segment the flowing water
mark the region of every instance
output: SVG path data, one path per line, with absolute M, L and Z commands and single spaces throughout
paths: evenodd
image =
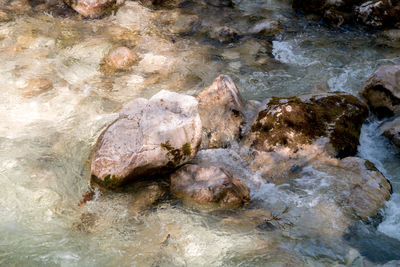
M 383 211 L 382 223 L 349 222 L 330 196 L 331 176 L 308 166 L 302 170 L 302 177 L 290 185 L 275 186 L 264 181 L 248 167 L 235 150 L 224 149 L 200 152 L 199 158 L 211 158 L 214 163 L 226 165 L 246 182 L 251 190 L 254 208 L 269 210 L 280 219 L 278 224 L 253 227 L 225 223 L 236 215 L 228 212 L 208 212 L 182 206 L 180 202 L 166 200 L 155 208 L 143 213 L 132 212 L 129 208 L 135 194 L 123 192 L 113 194 L 99 193 L 82 208 L 77 205 L 88 186 L 86 160 L 97 137 L 105 126 L 115 119 L 122 105 L 137 97 L 149 97 L 163 89 L 195 95 L 212 82 L 219 73 L 231 75 L 246 100 L 262 100 L 272 96 L 290 96 L 313 92 L 316 82 L 325 90 L 348 92 L 357 95 L 362 82 L 379 66 L 385 64 L 400 64 L 400 49 L 383 45 L 378 33 L 370 33 L 355 28 L 333 29 L 294 14 L 288 1 L 271 0 L 237 1 L 234 9 L 211 6 L 199 1 L 190 2 L 181 9 L 148 9 L 135 2 L 129 2 L 112 16 L 99 20 L 85 20 L 73 15 L 62 16 L 50 10 L 14 14 L 0 24 L 0 213 L 0 266 L 233 266 L 330 266 L 334 265 L 373 266 L 390 262 L 394 267 L 400 258 L 400 157 L 385 138 L 380 136 L 379 123 L 372 119 L 363 126 L 358 155 L 373 162 L 392 183 L 394 193 Z M 283 31 L 274 38 L 259 36 L 236 38 L 233 43 L 220 43 L 213 38 L 212 29 L 222 25 L 234 26 L 242 30 L 265 18 L 281 20 Z M 110 49 L 121 45 L 128 46 L 138 54 L 141 60 L 131 71 L 105 75 L 98 70 L 100 62 Z M 34 78 L 48 79 L 52 85 L 40 92 L 30 90 L 29 81 Z

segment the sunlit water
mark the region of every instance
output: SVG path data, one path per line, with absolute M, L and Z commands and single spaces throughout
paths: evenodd
M 207 212 L 185 207 L 173 200 L 161 203 L 158 207 L 140 214 L 130 211 L 129 206 L 134 199 L 134 193 L 99 194 L 84 207 L 78 207 L 79 200 L 88 187 L 86 159 L 101 130 L 112 121 L 123 104 L 137 97 L 148 97 L 163 89 L 195 95 L 206 86 L 221 72 L 231 75 L 245 98 L 259 100 L 272 96 L 289 96 L 312 92 L 315 83 L 326 84 L 330 91 L 344 91 L 356 95 L 362 83 L 380 64 L 400 64 L 399 50 L 378 45 L 378 33 L 367 33 L 357 29 L 334 30 L 295 15 L 286 1 L 240 1 L 234 10 L 190 4 L 181 9 L 151 11 L 134 2 L 129 2 L 114 15 L 101 20 L 82 20 L 77 17 L 59 17 L 47 12 L 16 16 L 9 21 L 0 23 L 0 213 L 0 266 L 236 266 L 294 265 L 331 266 L 335 264 L 354 266 L 376 265 L 400 259 L 400 160 L 393 148 L 380 134 L 377 123 L 371 122 L 363 126 L 359 156 L 370 159 L 391 181 L 395 192 L 384 210 L 383 222 L 376 228 L 361 222 L 351 225 L 329 194 L 331 179 L 326 173 L 308 167 L 303 169 L 301 178 L 289 185 L 275 186 L 267 183 L 254 173 L 234 150 L 203 151 L 199 155 L 200 162 L 204 158 L 213 159 L 209 164 L 226 165 L 250 186 L 253 202 L 251 207 L 269 210 L 281 220 L 277 230 L 260 227 L 227 225 L 223 220 L 232 216 L 229 212 Z M 274 38 L 243 38 L 232 44 L 219 44 L 196 26 L 191 33 L 178 34 L 176 28 L 180 20 L 190 15 L 198 15 L 203 24 L 235 25 L 242 30 L 252 26 L 255 21 L 268 17 L 281 20 L 284 31 Z M 105 77 L 99 70 L 100 61 L 111 48 L 122 44 L 133 49 L 142 60 L 129 71 Z M 33 77 L 51 80 L 53 88 L 41 93 L 27 94 L 25 88 Z M 170 238 L 168 245 L 163 242 L 168 234 Z M 261 65 L 257 59 L 267 57 Z

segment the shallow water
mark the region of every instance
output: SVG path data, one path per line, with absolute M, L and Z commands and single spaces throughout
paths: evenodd
M 356 266 L 370 266 L 400 259 L 400 160 L 393 148 L 380 134 L 377 121 L 364 124 L 358 155 L 372 161 L 392 182 L 394 193 L 383 213 L 383 222 L 377 227 L 359 222 L 354 225 L 346 219 L 341 208 L 337 206 L 329 193 L 330 177 L 326 173 L 309 168 L 303 169 L 301 178 L 288 185 L 275 186 L 267 183 L 254 173 L 234 150 L 203 151 L 198 158 L 211 152 L 215 164 L 224 164 L 244 179 L 251 189 L 254 209 L 267 209 L 279 218 L 278 229 L 271 231 L 269 224 L 259 227 L 223 223 L 236 214 L 220 212 L 207 212 L 185 207 L 173 200 L 164 201 L 158 207 L 140 214 L 130 211 L 129 206 L 136 196 L 128 192 L 98 195 L 84 207 L 78 207 L 79 200 L 88 187 L 86 159 L 101 130 L 112 121 L 123 104 L 137 97 L 149 97 L 163 89 L 195 95 L 206 86 L 221 72 L 231 75 L 246 100 L 262 100 L 271 96 L 288 96 L 314 92 L 313 86 L 318 82 L 333 91 L 344 91 L 356 95 L 361 85 L 377 66 L 385 64 L 400 64 L 400 50 L 380 45 L 378 33 L 369 33 L 353 28 L 336 30 L 294 15 L 287 1 L 258 0 L 239 2 L 234 10 L 217 8 L 199 4 L 188 4 L 183 9 L 151 10 L 130 1 L 114 15 L 101 20 L 83 20 L 74 16 L 61 17 L 49 12 L 35 12 L 16 16 L 0 25 L 0 156 L 0 266 L 15 266 L 266 266 L 294 265 L 329 266 L 336 264 Z M 222 44 L 212 39 L 205 29 L 195 24 L 193 30 L 182 33 L 180 21 L 197 14 L 202 25 L 234 25 L 243 30 L 264 17 L 282 20 L 283 32 L 275 38 L 239 38 L 232 44 Z M 131 47 L 142 60 L 129 71 L 107 76 L 99 72 L 99 63 L 111 48 L 120 45 Z M 26 88 L 31 78 L 45 78 L 52 82 L 53 87 L 43 92 L 28 93 Z

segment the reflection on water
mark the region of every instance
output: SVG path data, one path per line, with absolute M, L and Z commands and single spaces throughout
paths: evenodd
M 269 210 L 285 223 L 273 232 L 267 227 L 235 226 L 223 224 L 233 216 L 222 212 L 211 213 L 183 207 L 180 202 L 166 201 L 156 208 L 139 214 L 130 211 L 129 206 L 135 197 L 134 193 L 99 194 L 83 208 L 77 205 L 88 185 L 86 160 L 91 148 L 102 129 L 116 118 L 116 114 L 123 104 L 139 96 L 148 97 L 162 89 L 192 94 L 198 93 L 220 73 L 230 74 L 245 98 L 261 100 L 271 96 L 297 95 L 310 92 L 317 82 L 327 88 L 356 94 L 362 82 L 378 65 L 400 63 L 399 50 L 377 45 L 373 40 L 379 35 L 355 30 L 332 30 L 294 16 L 287 1 L 258 0 L 239 2 L 235 9 L 221 9 L 191 2 L 181 9 L 163 10 L 150 10 L 135 2 L 129 2 L 114 15 L 101 20 L 83 20 L 75 16 L 61 17 L 48 12 L 35 12 L 16 16 L 0 24 L 0 177 L 0 265 L 23 266 L 168 266 L 277 265 L 281 264 L 326 266 L 337 263 L 350 265 L 368 264 L 370 250 L 357 241 L 349 242 L 342 237 L 349 224 L 341 209 L 325 196 L 329 182 L 329 176 L 311 168 L 305 169 L 302 177 L 292 185 L 274 186 L 266 183 L 256 174 L 252 172 L 236 152 L 229 150 L 213 151 L 213 160 L 228 166 L 242 177 L 251 189 L 255 209 Z M 387 206 L 383 222 L 377 230 L 396 239 L 399 225 L 399 160 L 373 124 L 364 125 L 359 155 L 373 161 L 392 182 L 395 193 Z M 221 43 L 212 38 L 211 29 L 217 26 L 234 26 L 242 32 L 265 17 L 280 20 L 284 31 L 276 37 L 241 36 L 232 44 Z M 99 63 L 111 48 L 124 45 L 139 54 L 140 62 L 129 71 L 107 76 L 99 72 Z M 379 242 L 380 234 L 372 231 L 367 239 L 377 239 L 377 244 L 389 250 L 396 249 L 394 243 Z M 377 262 L 393 260 L 396 256 L 389 256 Z

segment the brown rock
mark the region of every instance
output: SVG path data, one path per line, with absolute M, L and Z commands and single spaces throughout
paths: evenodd
M 364 84 L 361 90 L 362 95 L 366 101 L 372 112 L 376 114 L 379 118 L 388 117 L 400 114 L 400 65 L 386 65 L 378 68 L 368 79 Z
M 103 64 L 102 62 L 101 67 L 102 72 L 107 73 L 112 73 L 118 70 L 123 71 L 123 70 L 127 70 L 140 58 L 133 51 L 126 47 L 118 47 L 110 52 L 103 60 Z
M 168 194 L 168 192 L 167 187 L 160 183 L 156 182 L 152 182 L 148 184 L 147 183 L 144 187 L 140 187 L 136 190 L 140 191 L 136 194 L 135 195 L 135 199 L 133 203 L 131 204 L 129 208 L 131 211 L 140 212 L 152 206 L 161 200 L 165 198 Z
M 92 18 L 98 18 L 110 12 L 111 12 L 112 9 L 116 7 L 124 1 L 114 0 L 64 0 L 64 2 L 70 6 L 76 11 L 85 17 Z
M 35 79 L 31 79 L 28 81 L 28 85 L 26 87 L 22 88 L 23 92 L 23 95 L 27 97 L 37 95 L 49 90 L 53 88 L 53 85 L 51 81 L 47 79 L 39 78 L 33 78 Z
M 321 172 L 325 173 L 331 177 L 331 188 L 334 192 L 334 197 L 337 204 L 343 208 L 348 215 L 357 217 L 364 219 L 376 215 L 379 209 L 384 207 L 385 201 L 389 200 L 392 188 L 387 179 L 375 168 L 374 164 L 364 159 L 353 157 L 349 157 L 339 161 L 334 159 L 323 161 L 317 161 L 313 164 L 313 168 Z
M 390 140 L 398 147 L 400 148 L 400 117 L 398 117 L 393 120 L 385 123 L 380 127 L 383 132 L 383 135 L 387 137 Z
M 214 148 L 227 147 L 231 141 L 238 140 L 241 130 L 244 117 L 242 113 L 243 107 L 242 99 L 240 93 L 230 77 L 225 75 L 221 75 L 215 79 L 212 85 L 204 89 L 197 97 L 199 104 L 199 111 L 202 121 L 203 132 L 202 143 L 202 148 Z
M 198 112 L 198 101 L 193 97 L 162 90 L 149 100 L 138 98 L 124 106 L 120 113 L 119 118 L 110 125 L 100 136 L 92 152 L 91 165 L 92 181 L 108 188 L 114 189 L 128 182 L 138 180 L 139 178 L 167 173 L 192 159 L 196 154 L 201 141 L 201 121 Z
M 171 175 L 171 191 L 177 198 L 182 198 L 188 202 L 194 202 L 200 204 L 212 204 L 220 206 L 218 207 L 230 208 L 239 207 L 250 201 L 249 190 L 245 183 L 239 179 L 231 176 L 226 170 L 218 167 L 204 167 L 192 164 L 187 164 Z
M 303 145 L 307 145 L 314 144 L 319 147 L 331 147 L 334 151 L 326 151 L 338 157 L 343 157 L 354 155 L 357 151 L 361 127 L 368 114 L 367 107 L 355 97 L 344 93 L 326 93 L 299 97 L 283 98 L 273 98 L 268 100 L 262 105 L 245 138 L 244 142 L 253 149 L 266 152 L 278 150 L 280 148 L 288 148 L 292 151 L 297 151 Z

